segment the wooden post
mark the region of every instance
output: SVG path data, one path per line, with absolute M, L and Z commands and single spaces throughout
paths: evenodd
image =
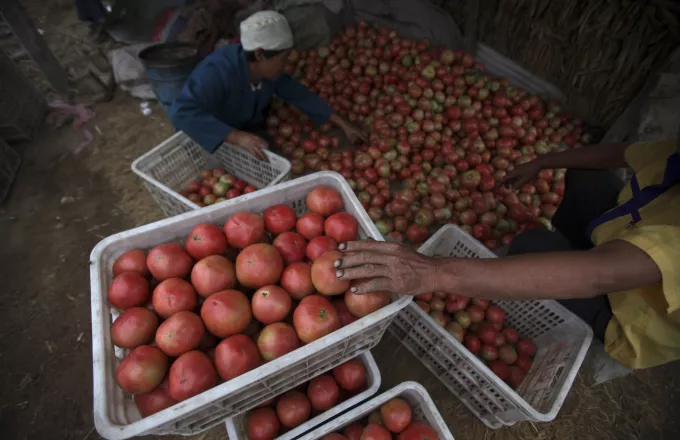
M 465 28 L 464 42 L 465 50 L 474 55 L 476 52 L 476 47 L 478 38 L 479 16 L 479 0 L 466 0 L 465 5 L 465 17 L 464 30 Z
M 20 41 L 29 55 L 38 66 L 54 89 L 60 93 L 67 94 L 69 87 L 69 83 L 67 75 L 35 27 L 25 10 L 20 4 L 18 0 L 0 0 L 0 14 L 5 21 L 9 26 L 14 34 Z

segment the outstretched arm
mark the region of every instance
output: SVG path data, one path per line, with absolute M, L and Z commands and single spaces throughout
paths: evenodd
M 347 254 L 336 262 L 338 278 L 346 280 L 360 280 L 352 286 L 358 294 L 378 290 L 387 290 L 402 294 L 414 295 L 436 291 L 467 296 L 503 300 L 584 298 L 600 294 L 627 290 L 661 281 L 661 272 L 655 263 L 646 253 L 630 243 L 620 240 L 616 240 L 586 251 L 557 252 L 525 255 L 494 259 L 438 258 L 426 257 L 396 244 L 370 241 L 349 242 L 340 249 Z

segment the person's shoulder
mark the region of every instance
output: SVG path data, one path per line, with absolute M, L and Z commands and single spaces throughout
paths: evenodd
M 239 65 L 242 53 L 242 49 L 240 44 L 230 44 L 225 46 L 219 47 L 214 50 L 204 58 L 202 64 L 210 66 L 215 66 L 225 68 L 237 68 Z

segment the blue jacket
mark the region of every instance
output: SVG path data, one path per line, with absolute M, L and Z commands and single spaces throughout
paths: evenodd
M 283 74 L 274 81 L 262 80 L 259 88 L 254 91 L 249 78 L 248 64 L 241 44 L 233 44 L 217 49 L 202 61 L 191 74 L 185 85 L 171 107 L 170 118 L 176 128 L 183 131 L 211 153 L 218 148 L 233 129 L 248 129 L 263 125 L 266 117 L 265 113 L 270 104 L 274 93 L 285 101 L 301 110 L 316 124 L 320 124 L 328 120 L 333 110 L 320 98 L 290 76 Z

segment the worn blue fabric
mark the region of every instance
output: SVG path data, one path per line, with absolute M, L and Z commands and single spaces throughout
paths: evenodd
M 233 129 L 248 130 L 263 124 L 274 93 L 285 101 L 301 110 L 316 124 L 321 124 L 328 120 L 333 110 L 320 98 L 290 76 L 283 73 L 276 81 L 262 80 L 259 88 L 253 90 L 249 77 L 247 60 L 240 44 L 233 44 L 217 49 L 202 61 L 191 74 L 179 96 L 175 100 L 171 108 L 170 118 L 176 128 L 183 131 L 209 152 L 213 152 Z

